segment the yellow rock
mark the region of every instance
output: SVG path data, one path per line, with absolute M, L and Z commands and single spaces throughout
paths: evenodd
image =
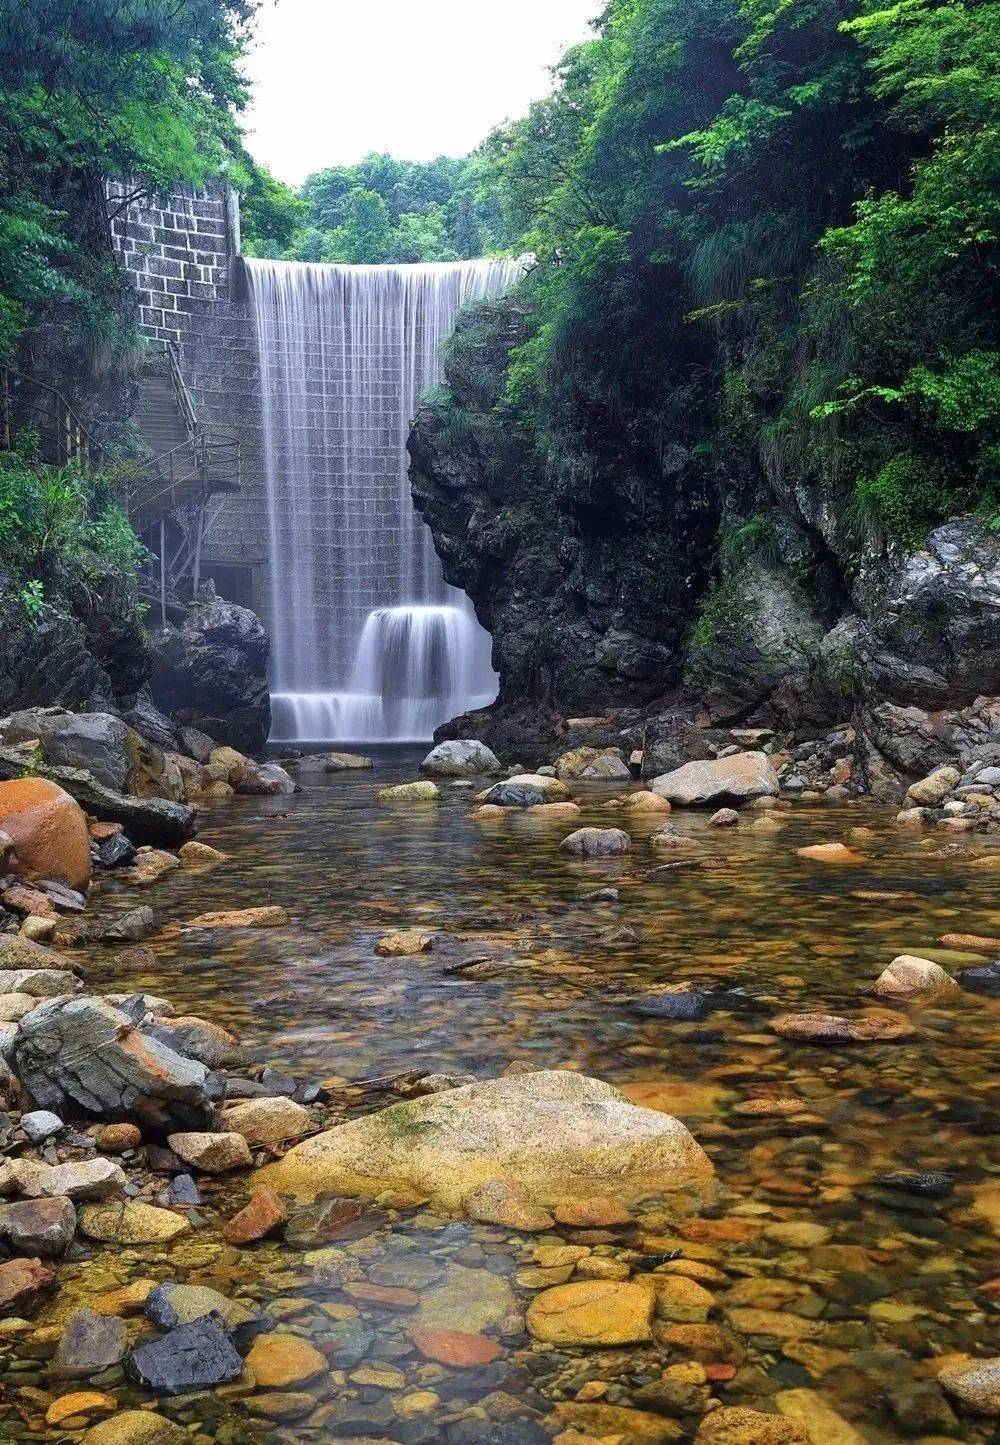
M 829 1240 L 830 1232 L 828 1227 L 809 1221 L 792 1221 L 768 1225 L 764 1231 L 764 1237 L 790 1249 L 807 1249 L 824 1244 Z
M 242 910 L 226 910 L 201 914 L 189 921 L 187 927 L 222 928 L 248 927 L 255 928 L 282 926 L 289 924 L 289 916 L 285 908 L 275 905 L 266 905 Z
M 306 1341 L 294 1335 L 274 1333 L 257 1335 L 245 1360 L 259 1386 L 281 1389 L 306 1383 L 328 1369 L 326 1358 Z
M 1000 870 L 1000 849 L 996 852 L 988 854 L 973 860 L 970 864 L 970 867 L 982 871 L 996 871 Z
M 90 1428 L 82 1438 L 84 1445 L 188 1445 L 190 1438 L 185 1430 L 178 1425 L 158 1414 L 141 1410 L 129 1410 L 121 1412 Z
M 714 1296 L 698 1282 L 682 1275 L 656 1274 L 647 1274 L 641 1277 L 641 1285 L 653 1289 L 656 1299 L 656 1314 L 660 1318 L 680 1323 L 701 1323 L 706 1321 L 710 1312 L 717 1305 Z
M 225 860 L 227 855 L 214 847 L 196 840 L 190 840 L 182 845 L 179 850 L 179 857 L 183 868 L 198 868 L 208 866 Z
M 684 1438 L 681 1428 L 675 1421 L 638 1409 L 601 1403 L 582 1403 L 573 1401 L 557 1404 L 554 1414 L 555 1419 L 577 1433 L 567 1433 L 561 1438 L 576 1445 L 580 1442 L 593 1440 L 614 1441 L 625 1439 L 637 1445 L 658 1445 L 662 1442 L 672 1442 Z
M 715 1084 L 670 1079 L 625 1083 L 619 1086 L 625 1097 L 638 1106 L 673 1115 L 682 1119 L 710 1117 L 716 1113 L 720 1105 L 728 1096 L 727 1090 Z
M 190 1225 L 185 1217 L 134 1199 L 124 1203 L 96 1204 L 84 1206 L 80 1211 L 79 1220 L 80 1230 L 89 1237 L 105 1242 L 121 1244 L 146 1244 L 167 1242 L 190 1230 Z
M 428 951 L 431 947 L 431 937 L 415 929 L 392 932 L 380 938 L 375 946 L 374 952 L 381 957 L 396 957 L 416 955 Z
M 438 787 L 427 779 L 382 788 L 375 794 L 377 802 L 423 802 L 436 801 L 440 795 Z
M 87 1418 L 96 1415 L 113 1413 L 117 1408 L 117 1401 L 114 1396 L 101 1392 L 89 1390 L 79 1390 L 59 1397 L 53 1401 L 46 1411 L 45 1420 L 47 1425 L 56 1426 L 65 1420 L 75 1417 Z
M 96 1314 L 104 1316 L 127 1316 L 141 1313 L 148 1295 L 156 1286 L 155 1280 L 136 1280 L 119 1289 L 103 1294 L 89 1304 Z
M 618 800 L 622 808 L 634 813 L 660 813 L 665 814 L 671 812 L 671 805 L 668 800 L 649 790 L 641 790 L 630 794 Z
M 823 1324 L 786 1312 L 760 1308 L 733 1308 L 728 1311 L 728 1319 L 733 1328 L 740 1334 L 770 1336 L 783 1340 L 814 1338 L 823 1332 Z
M 397 1415 L 404 1419 L 414 1417 L 432 1412 L 440 1403 L 440 1398 L 433 1390 L 417 1390 L 403 1396 L 394 1403 Z
M 810 845 L 796 849 L 798 856 L 817 861 L 839 864 L 853 863 L 863 861 L 862 856 L 842 843 L 831 843 Z
M 831 1408 L 817 1391 L 802 1388 L 780 1391 L 774 1397 L 774 1402 L 783 1417 L 794 1421 L 801 1426 L 810 1445 L 866 1445 L 866 1439 Z
M 722 1407 L 704 1416 L 695 1438 L 695 1445 L 811 1445 L 809 1438 L 797 1423 L 784 1417 L 768 1414 L 743 1407 Z
M 652 1339 L 652 1320 L 655 1302 L 655 1292 L 639 1284 L 603 1281 L 571 1282 L 545 1291 L 533 1300 L 527 1311 L 527 1324 L 533 1336 L 548 1343 L 576 1345 L 620 1345 L 647 1342 Z

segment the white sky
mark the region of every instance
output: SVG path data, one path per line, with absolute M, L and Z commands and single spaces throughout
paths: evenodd
M 309 173 L 328 165 L 355 163 L 371 150 L 386 151 L 401 159 L 428 160 L 439 154 L 462 155 L 475 147 L 495 125 L 524 113 L 530 102 L 550 90 L 548 70 L 566 47 L 588 36 L 587 22 L 600 12 L 603 0 L 370 0 L 266 0 L 258 15 L 255 44 L 247 68 L 255 99 L 245 118 L 250 152 L 284 181 L 297 186 Z

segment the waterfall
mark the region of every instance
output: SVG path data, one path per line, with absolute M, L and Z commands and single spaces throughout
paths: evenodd
M 429 530 L 415 512 L 409 490 L 406 439 L 422 393 L 442 377 L 440 350 L 464 301 L 498 292 L 518 279 L 521 261 L 483 260 L 412 265 L 349 266 L 248 259 L 246 265 L 255 312 L 259 353 L 269 545 L 269 620 L 271 633 L 273 738 L 282 741 L 424 741 L 445 719 L 493 700 L 497 680 L 490 663 L 490 639 L 477 622 L 467 596 L 445 583 Z

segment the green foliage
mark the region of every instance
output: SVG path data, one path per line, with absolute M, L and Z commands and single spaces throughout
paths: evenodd
M 37 439 L 32 433 L 22 433 L 14 450 L 0 453 L 0 555 L 6 580 L 11 583 L 24 614 L 34 622 L 49 605 L 81 614 L 99 609 L 119 615 L 137 615 L 137 570 L 150 556 L 135 535 L 124 511 L 115 501 L 115 479 L 107 474 L 84 474 L 75 463 L 59 468 L 43 464 L 37 457 Z
M 685 450 L 684 486 L 695 491 L 714 480 L 722 502 L 747 516 L 798 503 L 809 527 L 818 512 L 845 516 L 864 547 L 909 546 L 940 519 L 964 508 L 996 513 L 1000 456 L 1000 0 L 610 0 L 594 39 L 567 52 L 553 93 L 488 141 L 481 154 L 480 196 L 489 197 L 509 235 L 538 258 L 515 299 L 523 322 L 491 404 L 498 428 L 534 438 L 533 472 L 557 495 L 584 493 L 623 456 L 653 480 L 671 446 Z
M 252 253 L 311 261 L 376 264 L 391 262 L 441 261 L 477 257 L 495 250 L 503 244 L 493 202 L 481 192 L 482 157 L 441 157 L 426 163 L 407 162 L 374 151 L 357 165 L 329 167 L 308 177 L 294 206 L 287 204 L 283 214 L 293 222 L 290 232 L 256 227 Z
M 47 346 L 62 359 L 68 379 L 131 363 L 136 337 L 127 321 L 125 282 L 109 256 L 107 225 L 115 204 L 105 197 L 103 177 L 130 178 L 138 188 L 163 189 L 180 182 L 198 183 L 240 164 L 244 152 L 233 114 L 246 101 L 237 63 L 254 0 L 146 0 L 130 5 L 109 0 L 0 0 L 0 361 L 12 359 L 27 329 L 33 342 L 44 331 Z

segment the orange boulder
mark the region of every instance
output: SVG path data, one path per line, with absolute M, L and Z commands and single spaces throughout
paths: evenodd
M 0 783 L 0 829 L 13 839 L 17 874 L 27 878 L 56 880 L 82 892 L 88 887 L 91 875 L 90 840 L 85 814 L 75 800 L 55 783 L 43 778 L 22 778 L 14 781 Z

